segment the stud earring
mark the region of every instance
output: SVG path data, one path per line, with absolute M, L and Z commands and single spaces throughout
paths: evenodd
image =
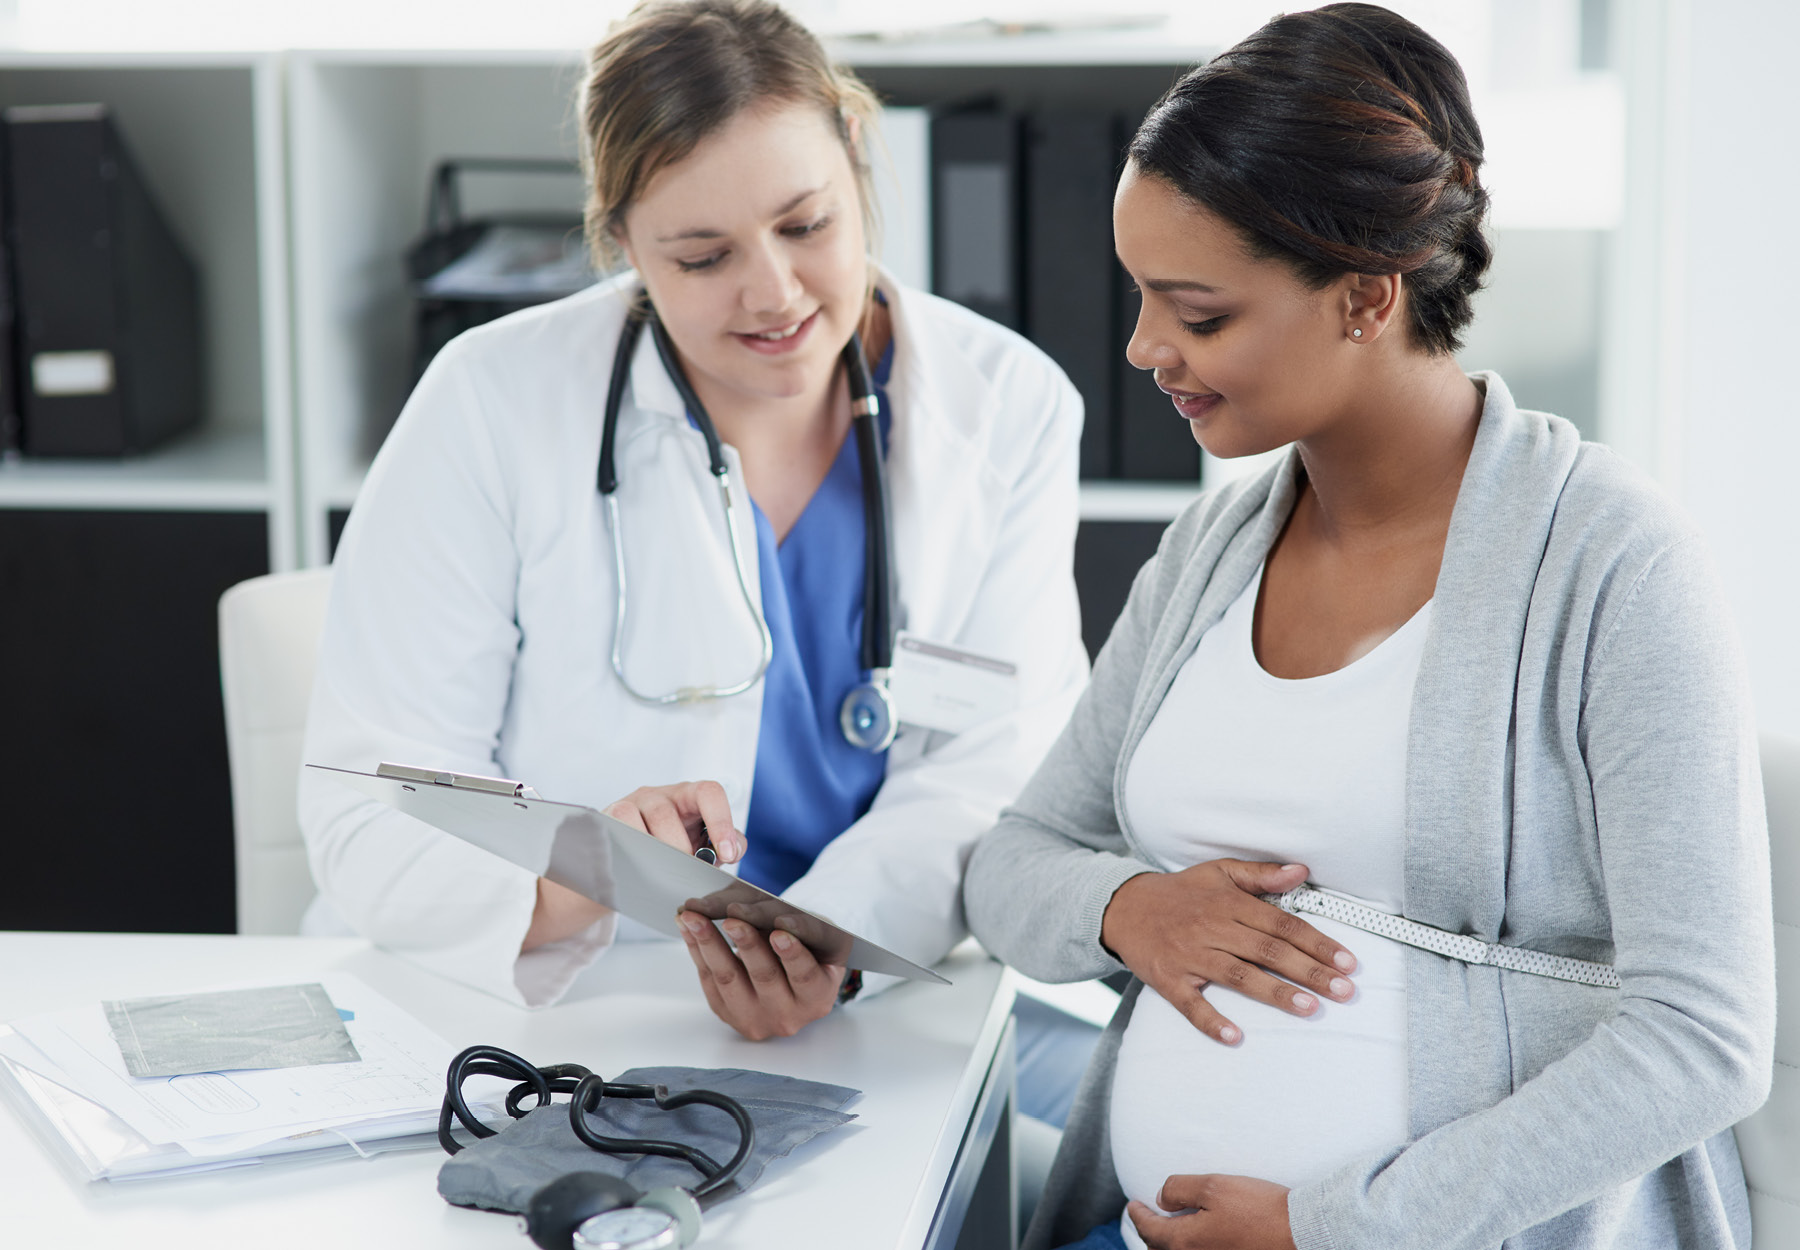
M 1361 339 L 1363 333 L 1362 328 L 1353 328 L 1351 332 L 1352 337 Z

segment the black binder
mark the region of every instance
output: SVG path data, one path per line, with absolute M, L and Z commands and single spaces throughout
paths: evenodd
M 1135 327 L 1141 301 L 1124 269 L 1116 264 L 1118 313 L 1117 350 L 1121 362 L 1118 405 L 1119 440 L 1118 477 L 1131 480 L 1198 482 L 1200 474 L 1200 451 L 1187 421 L 1176 410 L 1169 396 L 1156 387 L 1153 371 L 1138 369 L 1124 360 L 1124 352 Z
M 1086 416 L 1081 443 L 1081 477 L 1099 480 L 1116 476 L 1118 449 L 1114 416 L 1118 373 L 1123 364 L 1116 326 L 1111 210 L 1117 163 L 1113 116 L 1107 113 L 1043 112 L 1026 122 L 1026 328 L 1032 340 L 1061 365 L 1083 398 Z
M 7 127 L 0 121 L 0 456 L 17 450 L 20 431 L 13 259 L 11 199 L 7 137 Z
M 196 273 L 153 201 L 104 104 L 10 108 L 6 113 L 13 209 L 23 451 L 40 456 L 106 456 L 142 451 L 199 421 L 201 402 L 199 291 Z
M 1125 360 L 1124 353 L 1135 327 L 1141 303 L 1128 274 L 1115 262 L 1117 314 L 1116 351 L 1120 363 L 1118 383 L 1118 445 L 1117 476 L 1129 480 L 1198 482 L 1201 468 L 1200 450 L 1187 421 L 1178 413 L 1169 397 L 1155 385 L 1153 371 L 1138 369 Z M 1121 124 L 1116 134 L 1117 150 L 1122 154 L 1132 134 L 1129 127 Z
M 1022 329 L 1019 186 L 1019 122 L 1015 116 L 999 111 L 980 110 L 940 114 L 932 119 L 932 275 L 934 291 L 1010 328 Z

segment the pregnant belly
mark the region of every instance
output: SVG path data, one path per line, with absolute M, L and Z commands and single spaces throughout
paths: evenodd
M 1244 1032 L 1240 1045 L 1226 1048 L 1203 1034 L 1148 986 L 1140 994 L 1120 1048 L 1111 1099 L 1111 1146 L 1118 1177 L 1126 1196 L 1154 1205 L 1168 1175 L 1218 1173 L 1257 1177 L 1293 1187 L 1316 1181 L 1352 1159 L 1397 1147 L 1407 1140 L 1404 947 L 1335 922 L 1309 917 L 1310 923 L 1354 952 L 1359 960 L 1356 997 L 1344 1004 L 1326 1002 L 1309 1018 L 1295 1017 L 1217 986 L 1207 988 L 1207 999 Z M 1127 1244 L 1142 1245 L 1126 1219 Z

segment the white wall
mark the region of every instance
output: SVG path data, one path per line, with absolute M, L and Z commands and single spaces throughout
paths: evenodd
M 1684 356 L 1680 386 L 1684 401 L 1673 418 L 1670 484 L 1710 538 L 1744 639 L 1762 727 L 1800 737 L 1800 427 L 1791 361 L 1800 355 L 1800 261 L 1794 233 L 1800 225 L 1800 139 L 1796 138 L 1793 49 L 1800 44 L 1800 7 L 1787 0 L 1695 0 L 1687 16 L 1688 37 L 1673 46 L 1686 65 L 1686 184 L 1682 279 L 1670 320 Z

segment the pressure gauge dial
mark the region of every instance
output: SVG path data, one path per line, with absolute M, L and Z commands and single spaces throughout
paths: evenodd
M 573 1250 L 671 1250 L 680 1244 L 680 1224 L 675 1216 L 665 1211 L 642 1206 L 627 1206 L 606 1211 L 591 1217 L 578 1226 L 572 1236 Z

